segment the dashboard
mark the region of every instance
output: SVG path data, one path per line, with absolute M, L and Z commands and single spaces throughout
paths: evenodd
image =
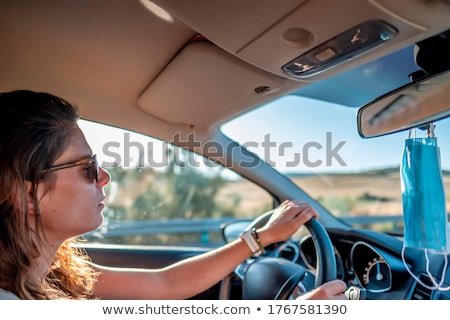
M 365 298 L 371 300 L 450 300 L 450 290 L 440 290 L 436 288 L 437 283 L 441 288 L 450 288 L 450 269 L 446 261 L 447 257 L 442 254 L 430 254 L 426 256 L 424 251 L 411 248 L 403 248 L 403 242 L 401 238 L 373 231 L 363 230 L 333 230 L 327 230 L 333 244 L 337 268 L 337 277 L 346 282 L 348 286 L 356 286 L 365 290 Z M 304 266 L 314 273 L 316 265 L 316 252 L 311 236 L 305 236 L 298 242 L 285 243 L 277 248 L 278 254 L 294 261 Z

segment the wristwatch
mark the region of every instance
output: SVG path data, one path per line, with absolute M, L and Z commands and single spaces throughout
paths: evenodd
M 240 234 L 240 238 L 247 244 L 251 251 L 253 255 L 257 257 L 258 256 L 264 253 L 265 253 L 264 247 L 262 245 L 257 232 L 255 228 L 252 228 L 252 229 L 245 231 L 244 232 Z

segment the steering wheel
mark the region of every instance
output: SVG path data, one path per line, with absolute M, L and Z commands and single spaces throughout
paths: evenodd
M 315 276 L 310 270 L 284 258 L 267 257 L 265 256 L 253 257 L 244 262 L 235 269 L 235 274 L 238 274 L 242 280 L 243 291 L 242 292 L 242 299 L 247 300 L 277 300 L 288 299 L 296 289 L 305 292 L 317 287 L 327 281 L 336 279 L 337 271 L 336 262 L 333 247 L 327 231 L 317 219 L 312 219 L 304 224 L 311 235 L 316 251 L 316 265 Z M 273 211 L 269 211 L 251 222 L 246 229 L 256 228 L 257 229 L 267 223 Z M 231 279 L 231 275 L 222 281 L 220 298 L 225 299 L 229 298 L 229 290 Z

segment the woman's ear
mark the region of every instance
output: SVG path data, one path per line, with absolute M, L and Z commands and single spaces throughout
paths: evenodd
M 32 184 L 29 180 L 25 182 L 27 194 L 27 201 L 28 211 L 30 215 L 36 216 L 40 215 L 40 212 L 38 207 L 36 207 L 36 204 L 33 199 L 32 194 Z

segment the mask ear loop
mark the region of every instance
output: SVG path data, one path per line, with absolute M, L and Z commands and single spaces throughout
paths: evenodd
M 444 265 L 442 270 L 441 279 L 438 285 L 434 278 L 431 274 L 429 270 L 429 263 L 428 250 L 425 250 L 425 257 L 427 262 L 426 267 L 426 271 L 434 286 L 436 286 L 438 291 L 448 291 L 450 290 L 450 286 L 444 287 L 442 287 L 443 283 L 444 283 L 445 275 L 447 269 L 448 263 L 448 259 L 444 249 L 442 253 L 444 257 Z
M 443 250 L 444 261 L 444 265 L 442 270 L 441 279 L 439 283 L 436 282 L 434 278 L 431 274 L 429 268 L 429 263 L 430 263 L 428 254 L 428 250 L 426 248 L 424 251 L 426 262 L 426 271 L 430 279 L 434 286 L 430 286 L 422 282 L 409 268 L 405 260 L 405 256 L 404 255 L 406 247 L 404 245 L 401 252 L 401 254 L 402 260 L 407 271 L 416 282 L 417 282 L 427 289 L 430 290 L 448 291 L 450 290 L 450 286 L 444 287 L 442 287 L 442 286 L 444 282 L 446 272 L 448 265 L 448 259 L 444 249 L 444 252 Z

